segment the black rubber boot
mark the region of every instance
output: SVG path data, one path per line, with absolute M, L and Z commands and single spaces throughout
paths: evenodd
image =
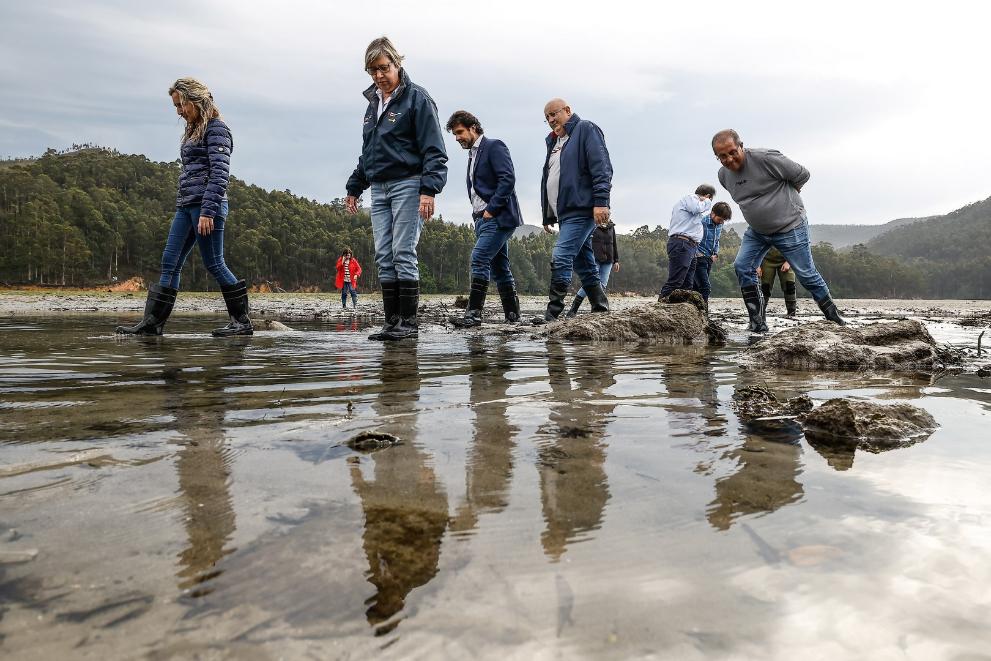
M 841 316 L 837 308 L 831 299 L 832 298 L 827 298 L 822 301 L 817 302 L 826 319 L 842 326 L 847 325 L 848 322 Z
M 482 316 L 484 303 L 487 293 L 489 283 L 487 279 L 473 278 L 467 308 L 463 316 L 450 315 L 449 320 L 455 327 L 462 328 L 476 327 L 482 325 Z
M 382 340 L 391 341 L 418 337 L 417 313 L 419 292 L 419 281 L 408 281 L 400 280 L 399 285 L 399 322 L 389 330 L 382 333 Z
M 576 295 L 573 301 L 572 305 L 570 309 L 566 315 L 567 318 L 573 318 L 577 315 L 578 311 L 585 299 L 585 297 Z
M 138 324 L 128 327 L 119 325 L 115 329 L 115 333 L 119 334 L 159 336 L 163 334 L 164 325 L 173 310 L 178 292 L 178 290 L 168 287 L 155 284 L 149 286 L 144 313 L 144 318 Z
M 369 335 L 367 339 L 374 340 L 384 340 L 386 333 L 399 323 L 399 284 L 396 280 L 389 282 L 381 282 L 381 287 L 385 319 L 384 327 L 378 332 Z
M 795 282 L 787 282 L 783 284 L 784 291 L 785 303 L 787 312 L 786 316 L 793 319 L 797 313 L 797 287 Z
M 565 306 L 564 300 L 567 294 L 567 285 L 557 286 L 552 282 L 549 289 L 549 301 L 543 317 L 535 317 L 533 321 L 535 325 L 540 325 L 557 320 L 563 311 Z
M 591 306 L 592 313 L 609 313 L 609 303 L 605 291 L 599 282 L 591 287 L 585 286 L 586 293 Z
M 229 315 L 230 321 L 225 327 L 213 330 L 212 335 L 216 337 L 239 336 L 253 334 L 252 324 L 248 316 L 249 307 L 248 294 L 245 281 L 241 280 L 234 284 L 226 286 L 221 285 L 221 289 Z
M 766 322 L 762 313 L 764 305 L 760 288 L 754 285 L 741 288 L 742 294 L 749 318 L 748 330 L 757 333 L 764 333 L 768 331 Z
M 514 285 L 499 287 L 499 293 L 504 312 L 506 323 L 517 323 L 521 321 L 520 304 L 516 289 Z
M 772 285 L 768 284 L 761 283 L 760 288 L 762 296 L 762 315 L 766 320 L 766 312 L 772 292 Z

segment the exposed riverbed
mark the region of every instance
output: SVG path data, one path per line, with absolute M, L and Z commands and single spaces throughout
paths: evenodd
M 373 343 L 364 338 L 379 308 L 365 296 L 363 314 L 343 313 L 334 295 L 257 295 L 251 300 L 258 317 L 281 318 L 292 330 L 224 340 L 209 337 L 222 304 L 218 295 L 184 296 L 164 338 L 118 338 L 110 330 L 142 309 L 144 296 L 25 293 L 0 294 L 0 654 L 4 659 L 369 658 L 979 659 L 991 648 L 991 497 L 986 486 L 991 468 L 991 380 L 968 372 L 936 378 L 911 374 L 743 370 L 735 359 L 747 342 L 738 300 L 714 300 L 713 315 L 731 330 L 726 347 L 552 342 L 451 330 L 430 320 L 417 342 Z M 817 405 L 837 395 L 912 404 L 930 413 L 940 427 L 923 442 L 877 454 L 811 445 L 798 426 L 755 427 L 738 418 L 731 401 L 737 385 L 763 385 L 783 399 L 807 393 Z M 923 320 L 936 339 L 972 349 L 982 328 L 961 326 L 958 319 L 988 310 L 987 302 L 841 301 L 858 319 L 906 316 Z M 772 331 L 816 317 L 811 301 L 802 300 L 800 321 L 771 318 Z M 454 297 L 432 297 L 427 306 L 439 314 Z M 362 432 L 376 432 L 376 443 L 346 445 Z M 615 297 L 616 308 L 644 301 Z M 542 300 L 532 297 L 524 306 L 536 313 Z

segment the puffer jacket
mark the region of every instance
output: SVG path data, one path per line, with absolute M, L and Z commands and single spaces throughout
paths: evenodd
M 227 125 L 220 119 L 208 119 L 206 131 L 202 142 L 186 141 L 181 148 L 181 157 L 182 169 L 179 179 L 176 206 L 180 207 L 196 205 L 201 206 L 200 215 L 213 218 L 219 214 L 222 200 L 226 199 L 229 180 L 230 156 L 233 150 L 233 138 Z

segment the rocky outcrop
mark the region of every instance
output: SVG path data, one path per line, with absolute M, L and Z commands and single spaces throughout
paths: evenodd
M 696 292 L 675 292 L 664 301 L 635 307 L 627 310 L 605 314 L 583 314 L 570 319 L 563 319 L 539 327 L 532 337 L 555 339 L 609 341 L 628 341 L 649 340 L 671 344 L 691 344 L 722 343 L 726 333 L 714 322 L 710 322 L 705 311 L 705 304 Z
M 891 370 L 935 372 L 960 363 L 960 357 L 950 348 L 937 344 L 922 324 L 914 320 L 902 320 L 891 323 L 881 323 L 865 326 L 840 326 L 824 321 L 805 324 L 766 338 L 745 350 L 741 356 L 741 364 L 751 367 L 778 367 L 799 369 L 874 370 Z
M 938 426 L 934 418 L 924 410 L 906 403 L 882 404 L 870 401 L 845 398 L 838 398 L 829 400 L 806 415 L 803 423 L 807 437 L 813 437 L 819 442 L 830 444 L 846 444 L 855 443 L 860 450 L 879 451 L 913 444 L 928 437 Z

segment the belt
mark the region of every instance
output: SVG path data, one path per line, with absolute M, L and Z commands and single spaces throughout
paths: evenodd
M 681 234 L 674 234 L 668 238 L 681 240 L 686 241 L 696 246 L 697 246 L 699 242 L 685 235 Z
M 480 212 L 474 213 L 472 215 L 473 220 L 479 220 L 483 218 L 484 216 L 484 211 Z

